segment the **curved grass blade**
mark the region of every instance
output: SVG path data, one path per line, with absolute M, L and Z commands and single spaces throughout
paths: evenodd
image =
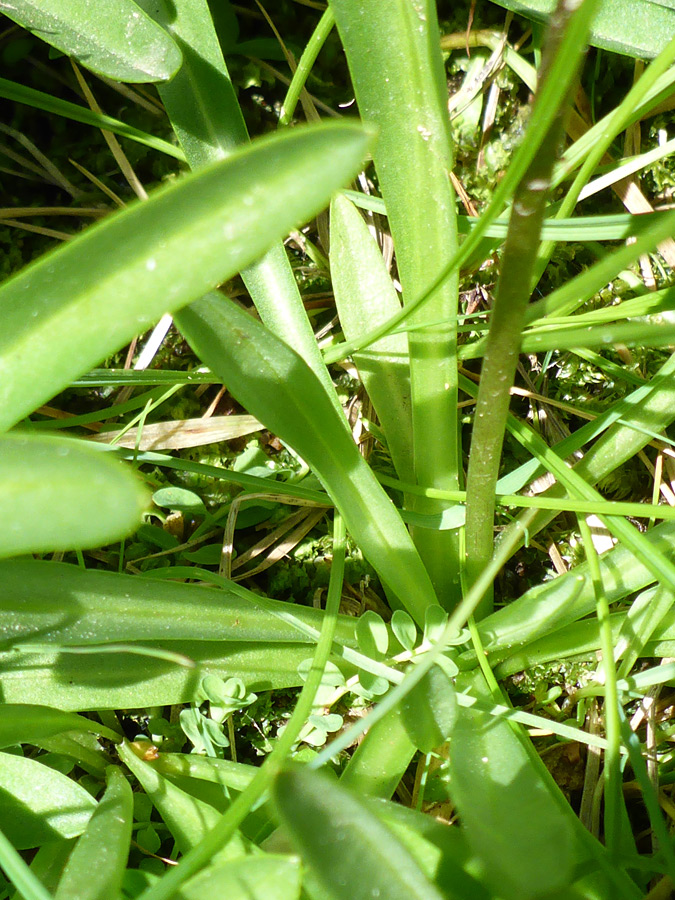
M 55 900 L 110 900 L 120 895 L 128 857 L 132 830 L 133 814 L 133 799 L 131 787 L 120 768 L 111 766 L 106 774 L 107 787 L 105 792 L 71 854 L 55 893 Z
M 184 156 L 181 150 L 170 143 L 126 124 L 117 119 L 94 111 L 88 108 L 61 99 L 6 79 L 0 78 L 0 97 L 19 103 L 98 128 L 104 128 L 120 136 L 125 137 L 184 162 Z
M 320 211 L 334 191 L 357 171 L 367 147 L 367 134 L 360 126 L 343 124 L 300 129 L 257 142 L 232 156 L 155 193 L 150 199 L 107 218 L 67 245 L 43 257 L 0 287 L 0 429 L 6 429 L 168 312 L 190 302 L 241 270 L 288 230 Z
M 172 38 L 154 23 L 132 0 L 96 0 L 95 5 L 86 0 L 12 0 L 0 3 L 0 8 L 5 15 L 63 53 L 75 57 L 83 66 L 100 75 L 122 82 L 144 82 L 165 81 L 172 77 L 181 64 L 181 53 Z
M 149 495 L 141 481 L 132 470 L 77 440 L 53 436 L 12 433 L 0 437 L 0 517 L 4 524 L 0 539 L 0 557 L 35 552 L 89 548 L 121 539 L 139 527 L 142 513 L 149 503 Z
M 392 900 L 441 900 L 442 894 L 426 876 L 411 854 L 378 817 L 352 793 L 326 777 L 307 769 L 293 768 L 279 774 L 274 784 L 273 794 L 282 822 L 327 897 L 337 900 L 364 900 L 380 896 Z
M 34 744 L 52 736 L 69 731 L 82 731 L 105 736 L 110 740 L 117 740 L 118 736 L 108 728 L 84 717 L 46 706 L 3 703 L 0 707 L 0 748 L 23 743 Z
M 212 292 L 178 314 L 177 323 L 195 351 L 228 385 L 229 390 L 248 411 L 291 445 L 314 470 L 340 511 L 351 534 L 382 579 L 416 620 L 423 623 L 425 608 L 437 603 L 432 585 L 400 516 L 358 450 L 341 416 L 337 413 L 317 377 L 294 351 L 229 299 Z

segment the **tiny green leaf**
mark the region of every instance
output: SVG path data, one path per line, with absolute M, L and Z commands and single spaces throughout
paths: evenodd
M 357 621 L 356 632 L 359 647 L 363 654 L 375 659 L 381 659 L 386 656 L 389 639 L 387 628 L 381 616 L 371 610 L 367 610 Z
M 417 629 L 413 620 L 404 610 L 395 610 L 392 616 L 391 624 L 392 630 L 396 638 L 404 649 L 411 651 L 414 647 L 417 640 Z

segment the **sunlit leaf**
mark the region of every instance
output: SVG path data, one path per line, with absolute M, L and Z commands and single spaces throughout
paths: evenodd
M 300 768 L 293 768 L 281 773 L 276 780 L 273 794 L 282 821 L 297 849 L 328 897 L 338 900 L 371 900 L 374 896 L 391 900 L 440 900 L 441 894 L 426 876 L 413 857 L 381 820 L 352 793 L 324 775 Z
M 0 753 L 0 819 L 3 831 L 18 849 L 34 848 L 51 841 L 78 836 L 83 832 L 97 804 L 93 797 L 74 780 L 35 760 L 12 754 Z
M 75 57 L 80 63 L 98 74 L 120 81 L 133 82 L 167 81 L 181 65 L 181 53 L 169 35 L 159 27 L 131 0 L 97 0 L 94 5 L 87 0 L 8 0 L 0 5 L 4 14 L 62 52 Z

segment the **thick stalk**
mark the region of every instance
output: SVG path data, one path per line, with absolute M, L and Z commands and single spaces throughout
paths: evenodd
M 492 556 L 496 486 L 510 399 L 510 389 L 513 384 L 530 293 L 529 284 L 536 261 L 550 180 L 562 131 L 564 102 L 543 140 L 538 154 L 531 162 L 515 194 L 502 260 L 499 284 L 492 314 L 475 413 L 467 480 L 466 545 L 466 573 L 468 585 L 472 585 Z M 556 56 L 559 52 L 571 14 L 566 4 L 561 1 L 553 15 L 542 68 L 543 76 L 539 83 L 544 83 Z M 580 61 L 578 51 L 570 61 L 568 90 L 573 83 Z M 488 593 L 477 612 L 479 616 L 488 615 L 492 608 L 492 597 Z
M 398 270 L 405 304 L 426 292 L 457 249 L 455 198 L 449 179 L 453 159 L 448 127 L 446 83 L 440 49 L 435 3 L 430 0 L 383 0 L 369 5 L 365 16 L 362 0 L 330 0 L 345 50 L 362 119 L 377 125 L 379 133 L 374 159 L 395 245 Z M 409 338 L 415 467 L 418 484 L 451 490 L 460 487 L 457 410 L 456 322 L 458 287 L 456 272 L 446 280 L 412 319 L 417 326 L 429 323 L 429 328 L 416 331 Z M 436 533 L 415 529 L 414 538 L 442 604 L 453 607 L 460 597 L 458 532 Z M 422 498 L 416 508 L 420 512 L 439 513 L 443 506 L 438 501 Z M 449 322 L 445 327 L 432 327 L 430 322 Z

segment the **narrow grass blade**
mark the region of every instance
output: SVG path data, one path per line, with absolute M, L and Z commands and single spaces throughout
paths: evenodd
M 95 5 L 86 0 L 12 0 L 2 3 L 2 11 L 8 17 L 65 54 L 73 56 L 84 66 L 98 74 L 121 82 L 148 82 L 169 80 L 181 64 L 181 54 L 174 41 L 130 0 L 97 0 Z
M 20 893 L 24 900 L 53 900 L 53 896 L 45 887 L 2 831 L 0 831 L 0 865 L 7 876 Z
M 52 436 L 13 433 L 0 437 L 0 516 L 5 524 L 0 540 L 0 557 L 33 552 L 89 548 L 121 539 L 139 526 L 142 513 L 149 503 L 150 498 L 141 481 L 131 470 L 76 440 Z
M 336 412 L 316 376 L 295 352 L 229 299 L 212 293 L 186 309 L 177 317 L 178 324 L 195 351 L 228 385 L 230 391 L 248 411 L 290 444 L 315 471 L 343 516 L 348 529 L 382 579 L 418 622 L 423 622 L 425 608 L 437 603 L 431 583 L 401 518 L 356 447 L 341 415 Z
M 425 875 L 414 859 L 389 829 L 354 794 L 334 783 L 325 776 L 305 769 L 293 768 L 279 774 L 274 785 L 273 794 L 282 822 L 289 832 L 294 843 L 327 896 L 336 900 L 364 900 L 379 896 L 392 900 L 441 900 L 442 894 Z
M 0 428 L 7 428 L 164 315 L 193 300 L 236 273 L 292 227 L 322 209 L 333 191 L 358 169 L 367 145 L 367 134 L 358 126 L 342 124 L 304 129 L 263 140 L 218 163 L 157 192 L 148 200 L 107 218 L 74 241 L 37 261 L 0 287 Z
M 54 900 L 110 900 L 120 895 L 128 857 L 132 830 L 133 814 L 133 799 L 131 787 L 120 768 L 110 766 L 107 773 L 107 788 L 70 857 L 58 885 Z
M 183 161 L 184 156 L 181 150 L 170 143 L 126 124 L 115 118 L 94 112 L 88 108 L 72 103 L 6 79 L 0 78 L 0 96 L 11 101 L 24 104 L 50 113 L 99 128 L 104 128 L 118 135 L 137 142 Z

